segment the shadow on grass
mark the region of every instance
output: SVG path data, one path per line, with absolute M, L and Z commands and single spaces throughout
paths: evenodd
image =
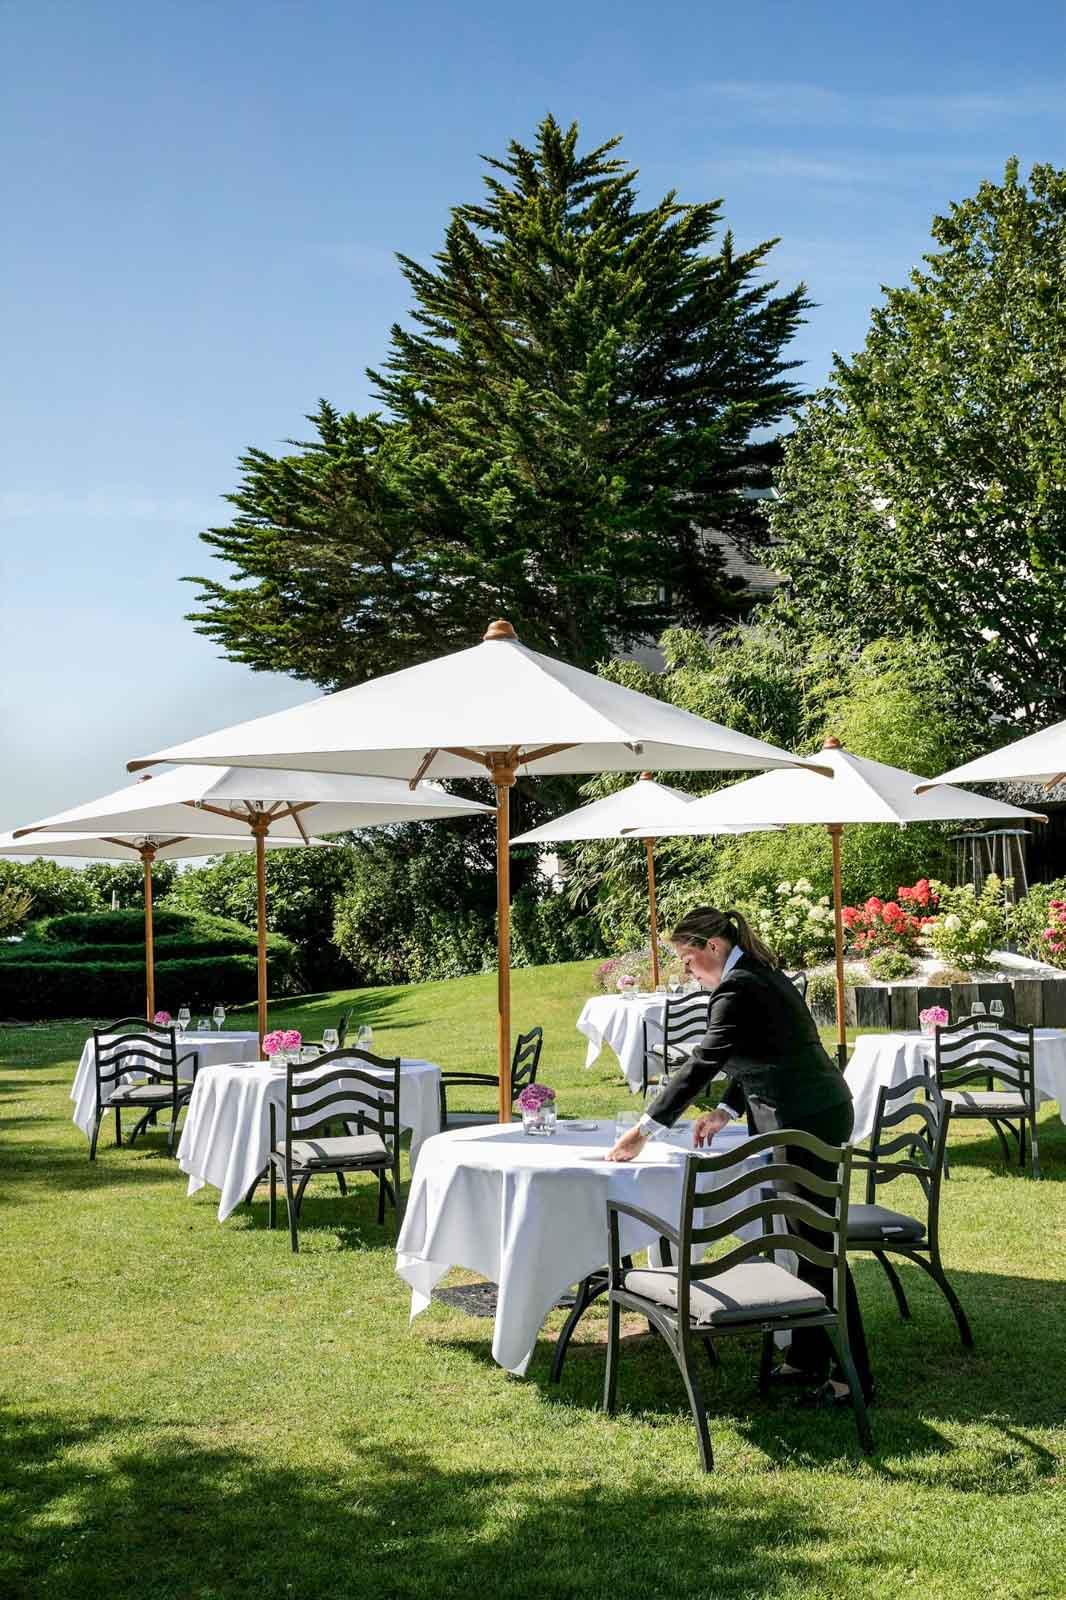
M 1025 1166 L 1019 1164 L 1013 1140 L 1008 1133 L 1012 1151 L 1012 1161 L 1005 1163 L 998 1139 L 989 1125 L 976 1119 L 963 1119 L 953 1125 L 947 1151 L 950 1172 L 975 1171 L 1000 1176 L 1031 1177 L 1031 1162 L 1027 1137 Z M 1053 1117 L 1044 1116 L 1039 1123 L 1038 1132 L 1041 1181 L 1066 1182 L 1066 1128 L 1057 1115 Z M 961 1139 L 954 1135 L 963 1128 L 981 1130 L 980 1136 Z M 950 1195 L 950 1177 L 947 1190 Z
M 879 1396 L 870 1414 L 876 1444 L 870 1467 L 889 1479 L 924 1480 L 942 1475 L 959 1491 L 1018 1493 L 1058 1474 L 1062 1465 L 1054 1452 L 1027 1431 L 1061 1429 L 1066 1388 L 1066 1349 L 1060 1333 L 1066 1319 L 1066 1283 L 953 1269 L 950 1278 L 972 1322 L 977 1347 L 963 1351 L 947 1304 L 920 1269 L 896 1262 L 911 1305 L 912 1321 L 900 1320 L 875 1262 L 861 1259 L 853 1263 Z M 727 1466 L 729 1446 L 715 1440 L 725 1422 L 780 1465 L 826 1466 L 843 1458 L 862 1460 L 851 1410 L 808 1413 L 795 1407 L 795 1390 L 763 1399 L 757 1392 L 758 1340 L 744 1336 L 719 1341 L 720 1367 L 699 1363 L 698 1371 L 720 1464 Z M 680 1375 L 664 1343 L 642 1329 L 623 1338 L 618 1401 L 636 1425 L 652 1427 L 690 1415 Z M 606 1321 L 602 1300 L 584 1321 L 568 1351 L 560 1385 L 548 1379 L 555 1338 L 541 1337 L 528 1372 L 547 1404 L 599 1409 L 605 1369 Z M 959 1458 L 960 1448 L 944 1427 L 969 1426 L 992 1432 L 981 1444 L 979 1461 Z M 491 1366 L 490 1335 L 466 1336 L 434 1335 L 466 1350 L 477 1363 Z
M 513 1600 L 535 1593 L 550 1600 L 619 1600 L 619 1596 L 770 1596 L 812 1591 L 824 1580 L 828 1533 L 811 1504 L 722 1479 L 665 1485 L 651 1475 L 622 1491 L 592 1476 L 577 1484 L 525 1463 L 511 1471 L 479 1467 L 476 1439 L 463 1466 L 447 1471 L 415 1447 L 385 1449 L 348 1430 L 304 1429 L 305 1465 L 276 1464 L 233 1444 L 205 1445 L 190 1428 L 151 1429 L 143 1418 L 123 1416 L 71 1417 L 11 1410 L 0 1414 L 0 1483 L 7 1506 L 8 1533 L 0 1558 L 0 1591 L 11 1600 L 96 1600 L 126 1592 L 154 1600 L 219 1600 L 252 1595 L 340 1600 L 478 1593 Z

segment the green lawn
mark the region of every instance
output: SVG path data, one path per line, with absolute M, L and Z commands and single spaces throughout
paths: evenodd
M 4 1392 L 0 1484 L 0 1596 L 53 1600 L 213 1600 L 403 1596 L 677 1597 L 1061 1597 L 1066 1591 L 1066 1283 L 1066 1134 L 1053 1107 L 1042 1118 L 1043 1183 L 1003 1170 L 993 1137 L 960 1132 L 944 1205 L 945 1259 L 974 1326 L 978 1349 L 966 1356 L 935 1288 L 901 1265 L 915 1315 L 902 1325 L 876 1263 L 856 1267 L 878 1381 L 874 1457 L 862 1458 L 849 1414 L 809 1415 L 755 1395 L 756 1347 L 724 1340 L 721 1370 L 705 1374 L 718 1473 L 702 1478 L 680 1379 L 657 1343 L 632 1322 L 621 1369 L 622 1414 L 609 1421 L 597 1411 L 603 1364 L 603 1313 L 587 1318 L 558 1391 L 547 1382 L 555 1313 L 524 1381 L 502 1372 L 489 1358 L 490 1324 L 438 1304 L 409 1328 L 407 1291 L 392 1272 L 392 1235 L 375 1227 L 372 1181 L 344 1202 L 325 1184 L 309 1193 L 297 1258 L 283 1229 L 268 1233 L 263 1202 L 218 1225 L 213 1190 L 191 1199 L 161 1140 L 115 1151 L 107 1122 L 96 1167 L 70 1118 L 69 1087 L 87 1023 L 0 1029 L 0 1090 L 3 1096 L 0 1379 Z M 355 995 L 359 1018 L 375 1024 L 375 1049 L 491 1070 L 495 979 L 484 977 Z M 542 1078 L 559 1089 L 563 1113 L 609 1114 L 626 1099 L 612 1056 L 583 1072 L 584 1045 L 573 1026 L 594 962 L 515 973 L 514 1026 L 545 1026 Z M 278 1010 L 271 1018 L 316 1036 L 352 996 L 329 994 Z

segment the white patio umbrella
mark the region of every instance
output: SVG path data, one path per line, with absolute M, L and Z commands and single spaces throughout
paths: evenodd
M 1047 820 L 1037 814 L 955 788 L 939 789 L 924 795 L 915 795 L 915 784 L 922 781 L 917 775 L 856 755 L 843 748 L 836 738 L 828 737 L 819 758 L 828 764 L 834 775 L 832 784 L 793 772 L 772 772 L 728 787 L 692 803 L 681 816 L 659 829 L 661 835 L 697 835 L 717 831 L 723 823 L 745 822 L 750 828 L 811 824 L 825 825 L 831 837 L 835 936 L 838 1055 L 842 1067 L 847 1059 L 844 1005 L 844 947 L 841 880 L 841 836 L 845 825 L 879 823 L 911 823 L 996 818 Z
M 654 851 L 656 837 L 651 824 L 682 813 L 693 801 L 693 795 L 656 781 L 652 773 L 645 771 L 637 782 L 604 798 L 594 801 L 514 838 L 512 844 L 568 842 L 597 839 L 622 839 L 632 835 L 641 838 L 646 856 L 653 987 L 659 984 L 659 944 Z M 749 830 L 738 826 L 725 831 L 744 832 Z
M 518 773 L 571 774 L 604 771 L 640 771 L 652 765 L 665 770 L 755 769 L 805 764 L 789 753 L 521 646 L 509 622 L 492 622 L 480 645 L 411 667 L 270 716 L 259 718 L 130 762 L 131 771 L 163 761 L 374 774 L 406 778 L 414 785 L 432 769 L 435 776 L 490 776 L 497 795 L 498 1039 L 501 1120 L 510 1121 L 509 842 L 509 793 Z
M 220 836 L 172 837 L 149 834 L 108 835 L 43 833 L 20 840 L 10 832 L 0 834 L 0 858 L 77 858 L 128 862 L 135 858 L 141 861 L 143 869 L 146 987 L 146 1014 L 149 1021 L 155 1014 L 155 989 L 152 867 L 156 860 L 190 859 L 215 854 L 239 852 L 252 853 L 256 847 L 252 836 Z M 302 839 L 267 839 L 269 848 L 302 848 Z M 314 844 L 321 845 L 325 842 L 315 839 Z
M 1047 788 L 1052 788 L 1066 777 L 1066 722 L 1061 722 L 1037 733 L 1026 736 L 1002 748 L 975 759 L 934 778 L 921 780 L 916 787 L 916 792 L 925 793 L 945 784 L 1021 781 L 1043 782 Z
M 395 781 L 298 771 L 185 766 L 156 778 L 149 774 L 136 783 L 15 832 L 14 838 L 39 837 L 42 832 L 122 832 L 141 826 L 157 835 L 202 832 L 245 841 L 256 851 L 258 1030 L 262 1041 L 267 1019 L 265 850 L 268 838 L 310 845 L 309 828 L 323 832 L 338 832 L 416 820 L 435 820 L 490 811 L 489 807 L 448 794 L 430 784 L 406 785 Z

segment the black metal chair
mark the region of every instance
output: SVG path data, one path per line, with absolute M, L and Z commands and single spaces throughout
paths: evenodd
M 136 1018 L 123 1018 L 101 1029 L 93 1029 L 94 1070 L 96 1085 L 96 1104 L 89 1153 L 90 1162 L 95 1160 L 100 1126 L 104 1115 L 110 1110 L 115 1114 L 116 1146 L 122 1146 L 121 1114 L 123 1109 L 140 1110 L 143 1114 L 129 1135 L 129 1145 L 168 1107 L 171 1113 L 167 1150 L 173 1154 L 180 1109 L 190 1101 L 199 1063 L 197 1051 L 177 1056 L 177 1029 Z M 192 1079 L 179 1079 L 178 1068 L 191 1062 Z
M 441 1073 L 439 1093 L 441 1131 L 458 1127 L 487 1126 L 499 1121 L 496 1112 L 454 1110 L 448 1107 L 448 1090 L 456 1086 L 475 1085 L 499 1087 L 499 1075 L 468 1072 Z M 537 1026 L 516 1038 L 511 1064 L 510 1081 L 512 1106 L 523 1088 L 536 1081 L 543 1044 L 543 1029 Z
M 883 1268 L 893 1291 L 902 1320 L 911 1319 L 904 1289 L 888 1255 L 896 1254 L 919 1265 L 937 1284 L 953 1312 L 963 1346 L 971 1349 L 974 1341 L 968 1320 L 942 1265 L 939 1240 L 939 1206 L 947 1138 L 952 1111 L 934 1082 L 922 1074 L 879 1090 L 875 1120 L 868 1151 L 855 1150 L 854 1168 L 866 1171 L 865 1203 L 848 1206 L 846 1247 L 849 1254 L 871 1252 Z M 877 1204 L 878 1189 L 906 1174 L 917 1179 L 925 1199 L 925 1220 Z
M 667 996 L 661 1023 L 656 1017 L 645 1017 L 642 1024 L 643 1040 L 641 1095 L 647 1097 L 650 1075 L 667 1075 L 685 1061 L 691 1052 L 691 1048 L 706 1033 L 711 996 L 708 992 Z
M 1018 1142 L 1018 1166 L 1024 1168 L 1026 1157 L 1026 1128 L 1030 1138 L 1032 1177 L 1040 1178 L 1037 1126 L 1034 1031 L 1032 1027 L 975 1025 L 965 1018 L 935 1030 L 935 1084 L 951 1109 L 953 1121 L 978 1119 L 991 1122 L 999 1139 L 1005 1162 L 1011 1163 L 1011 1152 L 1004 1129 L 1008 1130 Z M 951 1176 L 945 1153 L 944 1174 Z M 981 1082 L 983 1088 L 965 1087 Z
M 610 1264 L 608 1339 L 603 1408 L 610 1414 L 616 1410 L 621 1309 L 643 1314 L 662 1337 L 681 1370 L 696 1426 L 703 1469 L 713 1471 L 713 1456 L 704 1403 L 693 1362 L 696 1342 L 708 1337 L 757 1332 L 764 1336 L 759 1387 L 768 1388 L 774 1334 L 799 1327 L 824 1327 L 847 1378 L 862 1448 L 867 1452 L 874 1448 L 864 1398 L 849 1346 L 846 1313 L 846 1248 L 852 1150 L 830 1146 L 799 1130 L 782 1130 L 760 1135 L 719 1156 L 689 1159 L 679 1228 L 633 1205 L 607 1200 Z M 626 1215 L 645 1223 L 675 1246 L 677 1266 L 626 1270 L 620 1250 L 620 1219 Z M 782 1249 L 833 1271 L 833 1302 L 772 1259 Z M 760 1223 L 765 1231 L 713 1260 L 693 1262 L 693 1247 L 715 1244 L 746 1223 Z M 822 1178 L 782 1158 L 785 1146 L 802 1149 L 837 1168 L 835 1179 Z M 746 1169 L 706 1192 L 699 1187 L 704 1173 L 719 1178 L 767 1148 L 775 1153 L 770 1162 Z M 733 1199 L 741 1205 L 715 1225 L 697 1226 L 697 1213 L 708 1206 L 718 1208 Z M 812 1192 L 834 1203 L 832 1216 L 805 1196 Z M 785 1231 L 773 1231 L 778 1217 L 785 1219 Z M 788 1184 L 787 1192 L 766 1185 Z M 742 1199 L 751 1190 L 759 1197 Z
M 343 1191 L 343 1175 L 368 1171 L 377 1174 L 379 1189 L 377 1223 L 384 1224 L 386 1196 L 400 1216 L 400 1136 L 399 1121 L 400 1059 L 382 1059 L 359 1049 L 335 1050 L 308 1064 L 287 1063 L 283 1135 L 279 1140 L 277 1106 L 270 1104 L 269 1201 L 269 1227 L 276 1227 L 278 1173 L 284 1183 L 292 1250 L 298 1252 L 298 1224 L 306 1187 L 314 1176 L 336 1175 Z M 333 1135 L 329 1129 L 338 1122 L 347 1129 L 344 1135 Z

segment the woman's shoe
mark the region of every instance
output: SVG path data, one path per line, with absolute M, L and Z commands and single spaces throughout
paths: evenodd
M 796 1402 L 799 1407 L 807 1409 L 828 1409 L 849 1408 L 853 1405 L 850 1391 L 837 1392 L 832 1383 L 828 1381 L 823 1385 L 800 1396 Z M 867 1407 L 873 1404 L 875 1399 L 874 1390 L 864 1399 Z

